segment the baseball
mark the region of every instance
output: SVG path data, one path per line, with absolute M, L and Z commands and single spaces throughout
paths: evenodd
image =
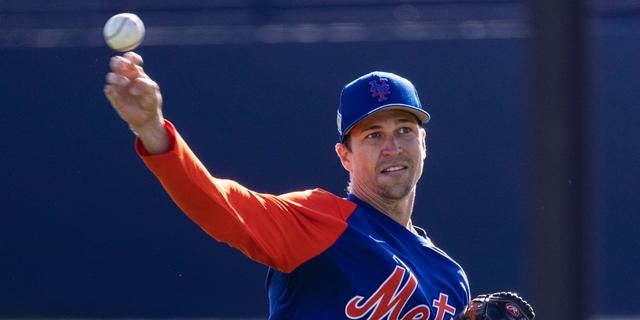
M 145 35 L 145 29 L 143 23 L 137 15 L 129 13 L 121 13 L 110 18 L 106 23 L 103 30 L 104 38 L 108 45 L 114 50 L 124 52 L 135 49 L 142 41 Z

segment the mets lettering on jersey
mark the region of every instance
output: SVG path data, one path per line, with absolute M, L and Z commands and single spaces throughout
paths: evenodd
M 389 87 L 390 86 L 386 83 L 388 80 L 384 78 L 380 78 L 380 84 L 378 84 L 376 80 L 371 81 L 368 83 L 372 86 L 371 87 L 370 91 L 372 92 L 372 96 L 375 97 L 379 97 L 378 100 L 380 102 L 387 100 L 387 96 L 383 96 L 386 94 L 390 94 Z
M 365 301 L 363 296 L 356 296 L 349 301 L 345 309 L 345 314 L 351 319 L 362 319 L 369 314 L 368 319 L 410 320 L 425 319 L 430 319 L 431 310 L 428 305 L 422 304 L 415 306 L 409 310 L 401 317 L 400 312 L 404 309 L 409 299 L 415 291 L 417 286 L 417 281 L 414 275 L 408 270 L 400 266 L 396 266 L 395 270 L 385 281 L 372 296 Z M 435 314 L 435 320 L 443 320 L 446 313 L 454 317 L 456 308 L 448 304 L 448 294 L 440 293 L 438 300 L 434 299 L 432 307 L 436 309 Z M 402 283 L 405 273 L 408 273 L 408 280 L 403 286 Z
M 278 196 L 253 192 L 232 181 L 212 178 L 168 121 L 166 125 L 171 138 L 172 150 L 162 155 L 146 156 L 141 142 L 137 142 L 138 152 L 180 208 L 205 231 L 216 239 L 237 248 L 254 260 L 269 266 L 266 285 L 270 301 L 270 319 L 296 319 L 449 320 L 471 300 L 467 279 L 461 267 L 430 241 L 422 229 L 416 228 L 422 234 L 418 236 L 352 194 L 346 200 L 319 189 L 291 193 Z

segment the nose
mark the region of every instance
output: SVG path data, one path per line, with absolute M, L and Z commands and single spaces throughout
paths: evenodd
M 384 142 L 382 149 L 382 152 L 384 156 L 386 156 L 391 157 L 396 156 L 402 152 L 402 149 L 399 142 L 394 135 L 388 135 Z

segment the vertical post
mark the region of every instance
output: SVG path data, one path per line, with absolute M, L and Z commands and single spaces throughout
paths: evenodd
M 532 33 L 531 42 L 531 102 L 529 115 L 532 200 L 530 216 L 531 261 L 530 266 L 532 295 L 530 301 L 539 319 L 585 320 L 590 317 L 590 274 L 589 270 L 590 228 L 587 200 L 589 178 L 586 123 L 588 118 L 586 91 L 587 82 L 586 55 L 585 0 L 530 0 Z

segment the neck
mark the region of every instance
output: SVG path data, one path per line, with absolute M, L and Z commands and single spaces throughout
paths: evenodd
M 360 199 L 380 211 L 411 231 L 415 233 L 414 229 L 411 222 L 411 218 L 415 196 L 415 188 L 402 198 L 398 199 L 391 199 L 383 197 L 378 194 L 361 189 L 354 186 L 352 193 Z

